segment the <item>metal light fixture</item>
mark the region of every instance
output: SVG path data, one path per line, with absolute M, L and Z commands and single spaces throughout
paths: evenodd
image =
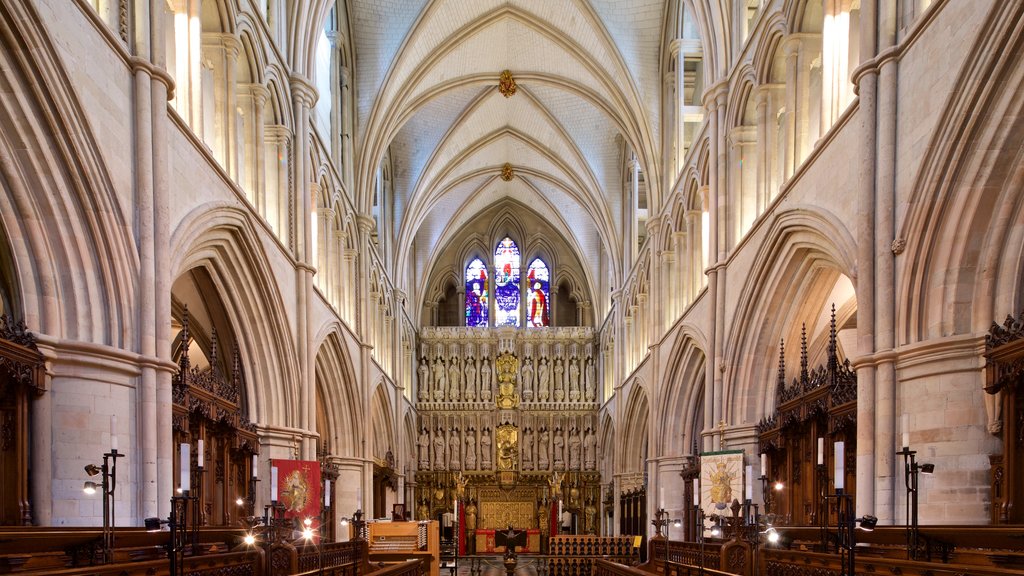
M 145 518 L 144 523 L 145 529 L 149 532 L 156 532 L 161 530 L 163 525 L 168 523 L 168 520 L 161 519 L 156 517 Z
M 246 545 L 251 546 L 255 544 L 256 540 L 255 536 L 251 533 L 248 533 L 244 536 L 243 541 Z
M 88 476 L 93 477 L 102 472 L 102 468 L 93 464 L 89 464 L 84 467 L 84 469 Z
M 878 518 L 874 516 L 870 515 L 865 515 L 855 521 L 859 523 L 859 529 L 870 532 L 874 530 L 878 522 Z
M 780 480 L 781 481 L 776 481 L 774 485 L 774 490 L 778 491 L 782 491 L 784 488 L 784 483 Z
M 102 486 L 92 481 L 85 481 L 83 488 L 83 492 L 88 495 L 94 495 L 98 490 L 102 490 Z
M 919 465 L 919 469 L 922 474 L 933 474 L 935 469 L 935 465 L 931 463 L 925 463 Z
M 772 544 L 778 543 L 780 539 L 780 535 L 777 530 L 773 526 L 769 526 L 765 532 L 767 541 Z

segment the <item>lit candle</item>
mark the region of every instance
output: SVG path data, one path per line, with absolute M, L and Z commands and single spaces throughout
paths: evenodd
M 561 519 L 563 512 L 563 504 L 560 498 L 558 501 L 558 513 L 559 521 L 561 521 Z
M 258 455 L 253 453 L 252 460 L 252 478 L 257 480 L 258 476 Z
M 182 443 L 180 446 L 180 487 L 183 492 L 190 490 L 190 443 Z
M 843 441 L 839 441 L 834 443 L 835 453 L 835 481 L 834 481 L 836 490 L 840 490 L 844 489 L 845 483 L 845 449 Z
M 752 500 L 753 492 L 752 488 L 753 470 L 753 465 L 747 465 L 746 468 L 745 497 L 748 500 Z
M 331 481 L 328 479 L 325 480 L 324 497 L 324 507 L 330 507 L 331 497 Z
M 909 419 L 909 414 L 904 413 L 901 418 L 902 440 L 902 445 L 905 449 L 909 448 L 910 442 Z
M 693 488 L 693 503 L 696 507 L 700 505 L 700 494 L 699 481 L 697 477 L 692 480 Z
M 199 438 L 197 449 L 197 464 L 200 469 L 204 468 L 204 440 Z
M 116 415 L 111 415 L 110 424 L 110 443 L 112 452 L 117 450 L 118 448 L 116 432 Z
M 762 453 L 760 456 L 760 469 L 762 477 L 767 477 L 767 467 L 766 454 Z
M 271 466 L 271 501 L 275 503 L 278 499 L 278 468 L 275 466 Z
M 824 438 L 820 436 L 817 440 L 817 465 L 824 465 Z

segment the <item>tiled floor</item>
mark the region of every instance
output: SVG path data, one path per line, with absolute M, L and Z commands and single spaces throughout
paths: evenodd
M 506 572 L 501 554 L 492 556 L 479 556 L 471 558 L 460 558 L 457 570 L 453 575 L 451 568 L 441 567 L 440 576 L 505 576 Z M 536 566 L 538 559 L 525 555 L 519 555 L 515 576 L 537 576 L 538 572 Z

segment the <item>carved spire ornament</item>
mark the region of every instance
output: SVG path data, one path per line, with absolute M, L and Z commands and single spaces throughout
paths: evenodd
M 499 91 L 504 97 L 509 98 L 515 94 L 517 90 L 517 85 L 510 71 L 506 69 L 507 70 L 502 71 L 499 77 L 499 82 L 498 87 Z
M 514 176 L 513 169 L 510 163 L 505 163 L 502 168 L 500 176 L 502 180 L 507 182 L 512 180 Z

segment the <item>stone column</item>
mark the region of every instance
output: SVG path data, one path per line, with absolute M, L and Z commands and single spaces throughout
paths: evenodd
M 756 189 L 755 218 L 765 211 L 770 197 L 768 186 L 770 181 L 769 172 L 769 151 L 772 145 L 768 140 L 768 109 L 769 93 L 766 85 L 756 87 L 754 94 L 756 110 L 756 142 L 755 146 L 757 157 L 756 178 L 755 191 Z
M 875 366 L 872 360 L 875 350 L 875 183 L 872 177 L 861 178 L 857 192 L 857 208 L 854 232 L 857 240 L 857 350 L 860 356 L 855 364 L 858 381 L 857 414 L 857 466 L 856 470 L 857 492 L 857 513 L 875 514 L 875 500 L 875 408 Z M 877 70 L 867 69 L 858 78 L 860 100 L 858 114 L 861 131 L 858 172 L 867 175 L 875 174 L 876 130 L 876 104 Z M 868 0 L 864 5 L 871 5 L 874 0 Z M 864 18 L 865 24 L 874 18 Z M 873 39 L 875 33 L 872 28 L 870 35 Z
M 895 6 L 881 2 L 869 8 L 872 17 L 861 26 L 880 30 L 877 42 L 881 53 L 877 58 L 878 73 L 875 100 L 875 175 L 874 186 L 875 332 L 876 385 L 875 394 L 875 514 L 881 522 L 891 523 L 895 520 L 896 430 L 895 303 L 896 286 L 893 254 L 896 168 L 897 120 L 899 113 L 897 80 L 899 61 L 888 49 L 896 44 L 895 26 L 874 26 L 874 17 L 895 22 Z M 843 10 L 850 10 L 844 1 Z M 870 91 L 870 79 L 865 87 Z M 865 144 L 865 154 L 870 152 Z
M 312 234 L 312 218 L 315 191 L 309 170 L 308 137 L 310 126 L 309 112 L 317 98 L 317 91 L 306 79 L 292 75 L 290 82 L 293 110 L 296 121 L 294 144 L 293 186 L 295 203 L 294 234 L 294 250 L 297 262 L 295 267 L 296 281 L 296 348 L 299 364 L 300 394 L 302 401 L 299 428 L 311 435 L 315 424 L 316 399 L 314 394 L 315 382 L 314 366 L 315 360 L 315 351 L 312 346 L 312 313 L 314 261 Z M 308 436 L 301 443 L 300 457 L 309 461 L 315 458 L 315 445 Z
M 800 48 L 801 44 L 799 39 L 792 34 L 784 40 L 782 46 L 785 56 L 786 67 L 785 90 L 785 127 L 786 133 L 784 153 L 783 176 L 784 180 L 788 180 L 793 174 L 798 163 L 798 151 L 797 106 L 797 96 L 798 88 L 797 83 Z

